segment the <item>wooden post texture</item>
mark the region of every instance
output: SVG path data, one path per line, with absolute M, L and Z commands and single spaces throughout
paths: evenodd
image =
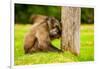
M 81 16 L 81 12 L 80 8 L 76 7 L 64 7 L 66 6 L 62 7 L 62 13 L 61 11 L 62 16 L 61 14 L 62 29 L 62 41 L 61 39 L 62 43 L 61 41 L 62 45 L 61 43 L 61 49 L 64 51 L 69 51 L 75 54 L 75 55 L 79 55 L 80 51 L 80 24 Z

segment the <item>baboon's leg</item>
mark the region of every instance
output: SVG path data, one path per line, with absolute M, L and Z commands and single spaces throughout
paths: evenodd
M 27 35 L 25 38 L 24 47 L 25 54 L 30 53 L 32 48 L 33 48 L 33 47 L 35 43 L 36 37 Z
M 50 39 L 50 38 L 47 32 L 42 33 L 44 32 L 41 33 L 43 34 L 39 34 L 39 32 L 37 38 L 39 42 L 39 48 L 43 51 L 52 51 L 56 52 L 57 51 L 62 51 L 60 50 L 52 45 L 51 46 Z
M 50 41 L 48 31 L 46 31 L 43 27 L 42 29 L 38 31 L 36 35 L 38 42 L 39 45 L 37 46 L 41 49 L 40 50 L 44 51 L 48 51 L 48 44 Z
M 39 44 L 40 45 L 40 49 L 43 51 L 47 51 L 58 52 L 63 52 L 61 50 L 53 46 L 51 43 L 45 41 Z
M 35 40 L 34 44 L 30 50 L 29 51 L 30 54 L 34 52 L 36 52 L 40 51 L 39 47 L 38 46 L 38 42 L 39 41 Z
M 40 41 L 39 44 L 39 49 L 42 51 L 48 51 L 48 43 L 47 45 L 46 41 Z
M 63 51 L 55 47 L 51 44 L 50 43 L 48 47 L 49 51 L 57 52 L 61 52 Z

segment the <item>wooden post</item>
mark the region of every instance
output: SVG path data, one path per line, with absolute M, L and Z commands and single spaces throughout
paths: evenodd
M 81 18 L 80 20 L 81 15 L 80 17 L 81 12 L 80 8 L 74 7 L 62 7 L 62 11 L 61 15 L 62 13 L 61 17 L 62 21 L 61 19 L 62 25 L 62 43 L 61 41 L 62 45 L 61 43 L 61 49 L 64 51 L 69 51 L 75 54 L 75 55 L 79 55 L 80 51 L 80 22 Z

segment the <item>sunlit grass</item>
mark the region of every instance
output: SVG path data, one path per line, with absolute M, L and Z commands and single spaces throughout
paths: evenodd
M 45 52 L 34 53 L 30 55 L 26 55 L 24 54 L 23 45 L 23 41 L 25 33 L 27 32 L 31 25 L 22 25 L 16 24 L 15 27 L 15 38 L 14 36 L 15 40 L 14 55 L 14 61 L 15 65 L 26 65 L 39 64 L 43 64 L 54 63 L 58 63 L 73 62 L 88 61 L 93 61 L 94 59 L 94 25 L 81 25 L 80 36 L 80 44 L 81 46 L 80 51 L 80 55 L 78 56 L 76 56 L 72 54 L 69 52 L 59 53 L 51 52 L 43 53 Z M 51 42 L 51 43 L 58 48 L 60 48 L 60 39 L 56 39 Z

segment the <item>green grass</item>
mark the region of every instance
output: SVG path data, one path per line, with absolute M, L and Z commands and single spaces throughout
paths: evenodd
M 15 40 L 14 53 L 14 64 L 17 65 L 26 65 L 41 64 L 56 63 L 61 63 L 70 62 L 74 62 L 89 61 L 93 61 L 94 59 L 94 25 L 81 25 L 80 36 L 80 46 L 81 44 L 80 51 L 80 55 L 78 56 L 76 56 L 69 52 L 68 51 L 63 53 L 51 52 L 43 53 L 45 52 L 34 53 L 30 55 L 26 55 L 24 54 L 23 45 L 23 41 L 25 33 L 27 32 L 31 25 L 22 25 L 16 24 L 15 27 L 15 38 L 14 36 Z M 60 48 L 60 39 L 56 39 L 51 42 L 51 43 L 58 48 Z

